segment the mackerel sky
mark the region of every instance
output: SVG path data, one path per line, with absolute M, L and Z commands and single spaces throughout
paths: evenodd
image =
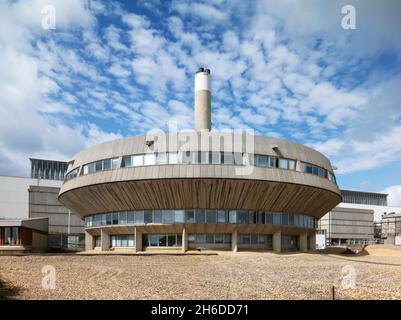
M 390 193 L 390 205 L 401 205 L 401 36 L 401 1 L 242 1 L 112 1 L 48 0 L 14 1 L 0 0 L 0 175 L 27 176 L 29 172 L 29 157 L 69 160 L 81 149 L 106 140 L 145 133 L 152 128 L 166 129 L 168 120 L 177 120 L 180 129 L 191 129 L 193 125 L 193 73 L 201 66 L 210 68 L 212 75 L 212 125 L 215 130 L 252 128 L 258 134 L 272 136 L 308 145 L 324 153 L 338 169 L 336 173 L 340 188 Z M 353 5 L 356 13 L 356 30 L 342 29 L 343 5 Z M 43 29 L 44 7 L 55 7 L 56 19 L 55 29 Z

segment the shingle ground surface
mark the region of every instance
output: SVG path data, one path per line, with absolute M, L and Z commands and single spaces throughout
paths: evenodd
M 332 286 L 336 287 L 336 299 L 401 299 L 401 255 L 377 255 L 355 256 L 311 254 L 300 253 L 286 254 L 251 252 L 224 252 L 217 255 L 208 256 L 200 255 L 183 255 L 179 256 L 165 255 L 144 256 L 132 255 L 40 255 L 18 256 L 0 256 L 0 278 L 9 285 L 18 289 L 17 299 L 329 299 Z M 42 268 L 47 265 L 54 266 L 56 273 L 56 286 L 54 290 L 42 288 Z M 351 288 L 355 278 L 355 289 Z

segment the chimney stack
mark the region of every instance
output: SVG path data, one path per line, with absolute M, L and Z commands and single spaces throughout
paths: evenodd
M 211 131 L 211 78 L 209 69 L 199 68 L 195 76 L 195 114 L 194 112 L 195 120 L 195 131 L 207 130 Z

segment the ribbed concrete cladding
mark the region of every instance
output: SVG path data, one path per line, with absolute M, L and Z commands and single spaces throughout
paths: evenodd
M 120 211 L 156 209 L 217 208 L 255 210 L 303 214 L 319 218 L 340 202 L 341 198 L 337 185 L 328 179 L 313 174 L 313 166 L 332 172 L 330 162 L 321 154 L 308 147 L 276 139 L 256 136 L 253 154 L 259 155 L 263 164 L 273 158 L 277 167 L 258 167 L 259 161 L 249 174 L 237 171 L 244 166 L 236 165 L 234 157 L 234 164 L 213 164 L 213 153 L 221 155 L 224 146 L 211 146 L 210 150 L 200 152 L 210 152 L 212 164 L 158 164 L 145 166 L 121 167 L 123 156 L 148 154 L 149 150 L 145 136 L 138 136 L 104 143 L 80 152 L 69 167 L 69 171 L 76 169 L 103 159 L 119 159 L 102 165 L 107 168 L 117 166 L 116 170 L 101 171 L 89 174 L 81 175 L 64 183 L 60 191 L 59 200 L 68 207 L 77 212 L 83 217 L 98 213 Z M 302 172 L 303 163 L 312 164 L 312 174 Z M 168 146 L 168 152 L 177 152 L 185 142 L 179 142 L 176 147 Z M 195 151 L 200 146 L 195 144 L 187 147 Z M 220 133 L 210 132 L 211 137 L 221 137 Z M 280 159 L 283 159 L 281 166 L 285 165 L 286 169 L 280 169 Z M 244 146 L 242 152 L 247 152 Z
M 287 171 L 287 175 L 277 176 L 270 174 L 270 180 L 278 179 L 282 181 L 264 181 L 263 171 L 259 176 L 255 168 L 254 178 L 245 180 L 222 178 L 218 179 L 202 178 L 189 178 L 186 172 L 187 166 L 183 166 L 185 170 L 174 173 L 178 178 L 182 174 L 182 179 L 154 179 L 157 175 L 167 176 L 168 171 L 166 167 L 163 175 L 157 172 L 163 168 L 153 167 L 158 171 L 153 171 L 148 168 L 129 168 L 124 172 L 119 172 L 114 175 L 109 171 L 81 177 L 67 182 L 64 186 L 70 189 L 59 196 L 60 201 L 83 217 L 98 213 L 135 210 L 204 208 L 216 208 L 254 210 L 259 210 L 273 212 L 285 212 L 297 214 L 302 214 L 319 218 L 340 202 L 340 196 L 335 192 L 336 186 L 328 180 L 310 175 L 306 178 L 303 173 Z M 220 167 L 220 176 L 224 172 L 226 176 L 230 175 L 229 170 Z M 112 182 L 112 181 L 123 179 L 124 178 L 128 181 Z M 310 185 L 304 185 L 307 180 Z M 75 188 L 70 186 L 75 183 Z M 217 170 L 213 174 L 217 176 Z M 126 173 L 122 177 L 120 173 Z M 173 175 L 171 170 L 169 174 Z

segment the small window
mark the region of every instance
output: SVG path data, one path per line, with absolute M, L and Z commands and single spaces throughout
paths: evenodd
M 241 235 L 240 238 L 240 243 L 245 244 L 250 244 L 250 235 Z
M 101 161 L 97 161 L 95 165 L 95 170 L 96 172 L 104 170 L 103 169 L 103 162 Z
M 118 224 L 119 222 L 119 213 L 113 213 L 112 218 L 112 224 Z
M 221 156 L 220 152 L 210 152 L 209 155 L 209 163 L 212 164 L 220 164 L 221 162 Z
M 279 158 L 270 156 L 269 159 L 269 167 L 273 168 L 277 168 L 278 164 L 277 165 L 278 159 Z
M 205 223 L 205 211 L 201 209 L 196 209 L 195 212 L 195 219 L 196 223 Z
M 235 210 L 230 210 L 229 213 L 229 223 L 237 223 L 237 211 Z
M 214 234 L 206 234 L 206 243 L 209 244 L 214 244 Z
M 161 225 L 162 221 L 162 211 L 158 210 L 154 210 L 153 213 L 153 222 L 156 223 L 160 223 Z
M 129 213 L 128 211 L 128 217 L 127 221 L 128 219 L 128 224 L 134 224 L 134 212 L 130 211 Z
M 179 162 L 183 164 L 190 164 L 192 159 L 192 153 L 189 151 L 180 151 L 179 154 Z
M 220 234 L 216 234 L 214 238 L 215 238 L 215 243 L 218 244 L 223 244 L 224 242 L 224 235 Z
M 173 224 L 174 222 L 174 211 L 170 210 L 165 210 L 163 213 L 163 223 L 166 224 Z
M 155 155 L 156 154 L 145 154 L 144 157 L 144 165 L 155 165 L 156 160 Z
M 113 170 L 118 168 L 118 163 L 119 159 L 118 158 L 114 158 L 113 160 L 112 158 L 112 168 Z
M 195 235 L 188 235 L 188 242 L 191 243 L 195 243 Z
M 168 160 L 169 164 L 177 164 L 178 162 L 178 154 L 176 153 L 169 153 L 168 156 Z
M 143 166 L 144 164 L 144 159 L 143 155 L 135 155 L 133 156 L 132 157 L 132 166 Z
M 318 175 L 319 173 L 318 167 L 314 166 L 312 168 L 312 174 L 314 175 Z
M 194 161 L 192 161 L 196 164 L 207 164 L 208 162 L 208 152 L 203 151 L 193 152 L 194 156 Z
M 124 167 L 131 167 L 132 165 L 132 157 L 130 156 L 123 156 L 122 158 L 122 162 L 121 166 Z
M 224 164 L 233 165 L 234 163 L 234 158 L 233 153 L 225 152 L 223 153 L 222 154 L 222 164 Z
M 217 222 L 220 223 L 226 223 L 226 214 L 225 210 L 218 210 L 217 213 Z
M 136 213 L 135 211 L 134 222 L 136 224 L 144 224 L 144 212 L 142 211 L 137 211 Z
M 165 235 L 159 235 L 159 246 L 165 247 L 167 244 L 167 236 Z
M 95 163 L 91 163 L 88 165 L 89 169 L 89 171 L 88 169 L 89 173 L 94 173 L 95 171 Z
M 182 236 L 181 234 L 177 234 L 176 239 L 177 239 L 176 242 L 176 246 L 182 246 Z
M 256 165 L 260 167 L 267 167 L 268 165 L 268 156 L 264 155 L 256 155 Z
M 216 211 L 217 210 L 206 210 L 206 222 L 209 223 L 215 223 L 217 222 Z
M 150 211 L 145 211 L 144 214 L 144 222 L 145 224 L 150 223 L 154 222 L 153 221 L 152 215 L 152 211 L 148 210 Z
M 103 170 L 111 170 L 112 166 L 112 160 L 110 159 L 105 159 L 107 160 L 103 160 Z
M 238 211 L 237 214 L 237 222 L 241 224 L 247 224 L 248 222 L 248 212 L 246 211 Z
M 273 214 L 271 213 L 267 213 L 265 214 L 266 224 L 273 224 Z
M 282 169 L 288 169 L 288 160 L 286 159 L 279 159 L 279 168 Z
M 231 235 L 229 234 L 225 234 L 224 237 L 224 243 L 229 244 L 231 243 Z
M 259 212 L 258 215 L 258 224 L 265 224 L 265 213 L 263 212 Z
M 292 160 L 288 160 L 288 169 L 291 170 L 296 170 L 296 161 Z
M 193 223 L 195 222 L 194 215 L 194 210 L 185 210 L 185 222 L 188 223 Z
M 281 224 L 281 214 L 279 213 L 274 213 L 273 216 L 273 224 Z
M 169 247 L 176 246 L 177 242 L 176 240 L 176 236 L 175 234 L 173 235 L 167 235 L 167 244 Z
M 160 165 L 163 164 L 167 164 L 168 162 L 167 158 L 167 154 L 165 153 L 157 153 L 156 156 L 156 163 Z
M 289 224 L 288 219 L 288 214 L 286 213 L 284 213 L 281 215 L 282 219 L 282 223 L 283 225 L 287 225 Z
M 266 244 L 267 242 L 266 235 L 259 235 L 258 238 L 258 244 Z
M 293 214 L 289 214 L 289 218 L 288 219 L 289 225 L 294 226 L 295 222 L 295 219 Z
M 84 166 L 83 167 L 83 174 L 85 175 L 89 173 L 89 167 L 90 166 L 86 165 Z
M 184 211 L 182 210 L 176 210 L 175 213 L 175 223 L 184 223 Z
M 243 154 L 241 153 L 234 153 L 234 164 L 237 165 L 243 165 Z
M 149 246 L 153 246 L 154 247 L 159 245 L 159 235 L 149 235 L 148 238 L 148 244 Z
M 257 213 L 254 211 L 250 211 L 249 214 L 249 223 L 252 224 L 256 224 L 257 222 Z
M 205 243 L 206 242 L 205 235 L 206 234 L 197 234 L 196 233 L 195 238 L 196 243 L 201 244 Z

